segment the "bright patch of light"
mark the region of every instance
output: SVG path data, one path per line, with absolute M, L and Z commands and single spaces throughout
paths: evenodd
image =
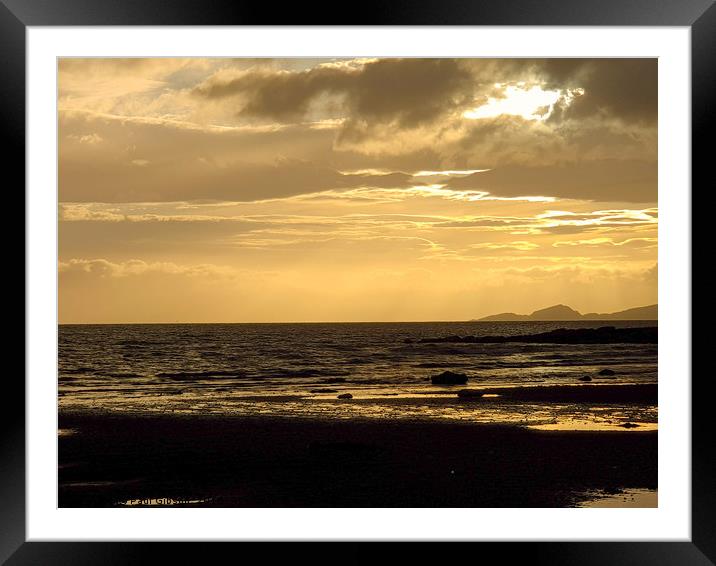
M 632 225 L 638 225 L 657 224 L 659 220 L 642 210 L 609 210 L 595 211 L 587 213 L 578 213 L 563 211 L 549 210 L 535 216 L 546 224 L 546 226 L 552 227 L 559 226 L 595 226 L 608 225 L 612 226 L 621 225 L 625 226 Z
M 484 200 L 507 201 L 527 202 L 538 203 L 542 202 L 547 203 L 555 202 L 557 200 L 555 197 L 543 196 L 529 196 L 507 197 L 500 197 L 491 196 L 481 199 Z
M 472 170 L 453 170 L 431 171 L 419 171 L 413 174 L 414 177 L 431 176 L 447 175 L 448 176 L 468 175 L 480 172 L 488 171 L 488 169 L 474 169 Z
M 519 86 L 508 86 L 503 89 L 504 98 L 489 98 L 486 104 L 465 112 L 463 116 L 469 119 L 478 119 L 494 117 L 505 114 L 520 116 L 528 120 L 543 120 L 549 117 L 556 102 L 566 94 L 558 90 L 544 90 L 539 86 L 533 86 L 527 89 Z M 570 96 L 565 98 L 573 98 L 572 92 Z
M 486 197 L 489 193 L 482 191 L 456 190 L 445 188 L 445 184 L 433 184 L 429 185 L 420 185 L 409 188 L 406 192 L 425 197 L 437 197 L 450 200 L 477 201 Z

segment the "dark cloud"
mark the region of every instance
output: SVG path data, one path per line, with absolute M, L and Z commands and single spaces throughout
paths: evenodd
M 195 89 L 196 95 L 209 99 L 219 99 L 238 95 L 246 100 L 239 112 L 244 115 L 282 120 L 299 118 L 306 114 L 312 102 L 325 95 L 339 95 L 350 119 L 370 121 L 391 121 L 402 127 L 411 127 L 431 120 L 463 103 L 470 87 L 471 75 L 456 59 L 379 59 L 358 67 L 344 66 L 321 66 L 298 72 L 269 72 L 256 70 L 228 80 L 210 79 Z
M 428 122 L 466 104 L 476 106 L 488 96 L 498 98 L 503 95 L 494 83 L 535 83 L 549 89 L 584 89 L 584 94 L 558 104 L 550 119 L 554 121 L 585 118 L 594 115 L 609 115 L 626 121 L 653 123 L 657 116 L 657 59 L 587 59 L 382 59 L 359 66 L 319 66 L 297 72 L 256 68 L 237 77 L 223 79 L 219 76 L 211 78 L 194 89 L 196 95 L 209 99 L 217 99 L 239 96 L 244 100 L 239 112 L 243 115 L 281 120 L 300 118 L 308 112 L 311 104 L 326 95 L 341 95 L 347 119 L 370 122 L 387 120 L 401 127 L 409 127 Z
M 551 196 L 555 197 L 608 202 L 628 202 L 653 203 L 657 201 L 657 166 L 655 162 L 615 159 L 585 162 L 567 163 L 551 166 L 508 165 L 465 177 L 452 179 L 447 184 L 448 188 L 462 190 L 483 190 L 497 196 L 507 197 L 530 196 Z
M 548 86 L 554 88 L 584 88 L 584 94 L 573 99 L 569 105 L 558 105 L 550 119 L 555 121 L 569 119 L 579 119 L 597 115 L 612 116 L 627 122 L 655 123 L 658 115 L 658 60 L 654 58 L 630 59 L 547 59 L 539 63 Z

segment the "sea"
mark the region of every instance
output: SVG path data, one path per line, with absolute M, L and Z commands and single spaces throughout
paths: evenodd
M 562 328 L 635 327 L 656 326 L 655 321 L 499 322 L 467 322 L 200 324 L 59 325 L 58 401 L 59 411 L 181 414 L 210 414 L 285 418 L 454 420 L 482 423 L 511 423 L 539 429 L 650 430 L 657 428 L 657 404 L 513 401 L 489 389 L 557 385 L 584 386 L 658 383 L 658 345 L 654 344 L 422 343 L 420 339 L 453 336 L 505 336 L 534 334 Z M 470 377 L 466 385 L 433 385 L 430 378 L 445 371 L 461 373 Z M 456 393 L 463 389 L 488 391 L 487 395 L 463 398 Z M 607 368 L 614 375 L 599 374 Z

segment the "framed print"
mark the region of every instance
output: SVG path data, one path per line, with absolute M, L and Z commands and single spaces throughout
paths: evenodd
M 663 3 L 658 10 L 633 2 L 606 5 L 554 2 L 536 9 L 513 2 L 468 7 L 450 3 L 370 7 L 354 22 L 333 22 L 311 12 L 270 14 L 256 5 L 240 16 L 228 2 L 203 10 L 193 3 L 65 3 L 61 11 L 39 2 L 2 5 L 4 124 L 12 164 L 26 186 L 26 382 L 10 384 L 14 408 L 3 431 L 3 557 L 9 564 L 142 562 L 155 552 L 186 561 L 220 555 L 225 542 L 305 542 L 266 549 L 275 560 L 339 552 L 360 563 L 395 552 L 440 560 L 446 547 L 377 545 L 381 542 L 478 542 L 481 555 L 549 564 L 594 563 L 710 564 L 714 561 L 713 462 L 703 387 L 692 370 L 691 275 L 691 189 L 706 173 L 705 133 L 712 124 L 715 8 L 708 2 Z

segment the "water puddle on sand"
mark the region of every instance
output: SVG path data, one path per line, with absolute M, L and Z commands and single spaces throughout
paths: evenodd
M 582 508 L 658 508 L 658 491 L 640 488 L 638 489 L 625 489 L 615 494 L 608 494 L 601 492 L 595 492 L 591 494 L 591 498 L 578 504 L 577 507 Z
M 130 499 L 116 503 L 116 506 L 123 507 L 160 507 L 175 506 L 199 504 L 209 502 L 211 498 L 195 499 L 178 499 L 166 497 L 161 498 L 144 498 Z
M 641 432 L 658 430 L 658 423 L 641 422 L 637 423 L 631 422 L 616 422 L 600 421 L 578 420 L 565 420 L 560 422 L 542 424 L 528 425 L 528 428 L 546 431 L 630 431 Z

